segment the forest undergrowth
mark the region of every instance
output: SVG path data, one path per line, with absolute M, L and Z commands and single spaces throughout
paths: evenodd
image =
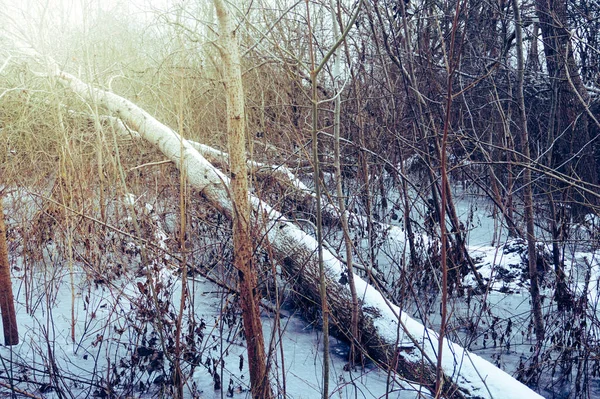
M 248 392 L 242 349 L 244 343 L 236 297 L 235 276 L 231 274 L 232 248 L 229 221 L 210 208 L 198 193 L 190 189 L 186 212 L 188 228 L 184 253 L 179 246 L 178 211 L 174 206 L 180 194 L 176 169 L 167 163 L 137 168 L 135 161 L 120 166 L 130 171 L 125 181 L 127 190 L 106 189 L 102 206 L 88 192 L 99 185 L 92 159 L 58 175 L 63 160 L 45 170 L 40 162 L 35 173 L 52 177 L 42 184 L 30 179 L 3 186 L 10 256 L 19 311 L 19 322 L 27 326 L 21 348 L 3 350 L 4 372 L 14 389 L 60 397 L 170 396 L 175 384 L 184 384 L 190 397 L 205 397 L 207 390 L 232 396 Z M 573 244 L 564 251 L 571 259 L 567 277 L 573 294 L 569 308 L 558 309 L 554 301 L 550 249 L 541 247 L 538 262 L 542 276 L 548 340 L 535 360 L 532 355 L 535 345 L 528 295 L 527 258 L 526 244 L 494 229 L 495 221 L 489 216 L 490 204 L 468 186 L 455 190 L 469 233 L 477 237 L 469 249 L 487 286 L 482 292 L 470 275 L 452 282 L 450 337 L 531 385 L 541 387 L 548 397 L 568 397 L 575 388 L 594 395 L 599 367 L 596 351 L 599 264 L 596 248 Z M 369 247 L 364 218 L 351 219 L 358 259 L 374 256 L 373 269 L 358 269 L 367 279 L 375 280 L 388 297 L 430 327 L 438 326 L 439 284 L 436 237 L 424 234 L 417 244 L 422 255 L 418 264 L 408 262 L 406 243 L 388 227 L 399 220 L 398 193 L 394 191 L 393 179 L 384 177 L 385 197 L 378 198 L 379 221 L 373 229 L 373 247 Z M 319 324 L 319 310 L 303 300 L 302 294 L 289 289 L 267 252 L 257 249 L 256 257 L 260 259 L 264 318 L 273 319 L 269 355 L 277 370 L 284 366 L 286 357 L 278 349 L 288 316 L 299 312 L 305 322 Z M 285 213 L 314 234 L 310 200 L 301 207 L 296 206 Z M 282 211 L 288 204 L 277 181 L 255 182 L 264 197 L 282 199 Z M 324 235 L 334 253 L 342 253 L 340 225 L 332 218 Z M 589 243 L 596 229 L 593 219 L 572 229 Z M 425 232 L 428 221 L 427 204 L 420 203 L 412 216 Z M 122 152 L 152 154 L 130 139 L 121 146 L 123 160 L 132 160 Z M 186 261 L 186 293 L 181 303 L 182 261 Z M 368 373 L 371 367 L 367 358 L 353 373 Z M 176 357 L 183 381 L 174 380 Z M 73 185 L 76 173 L 91 176 Z M 277 372 L 279 393 L 286 389 Z M 360 203 L 350 210 L 360 216 Z M 419 388 L 399 385 L 410 393 Z M 233 346 L 238 356 L 227 356 Z M 485 243 L 491 236 L 498 244 Z M 212 314 L 200 314 L 213 306 Z M 76 118 L 66 123 L 81 123 Z
M 593 1 L 520 0 L 506 1 L 333 1 L 169 2 L 147 11 L 133 2 L 113 1 L 93 6 L 36 3 L 25 11 L 15 5 L 0 7 L 0 186 L 20 343 L 0 347 L 0 398 L 257 398 L 257 391 L 276 398 L 428 398 L 533 397 L 584 399 L 600 397 L 600 168 L 599 9 Z M 258 360 L 246 351 L 255 346 L 263 338 L 265 355 Z M 247 174 L 249 185 L 240 195 L 238 184 Z M 255 305 L 260 306 L 260 317 L 248 323 Z M 242 262 L 236 248 L 251 249 Z M 258 329 L 246 337 L 243 325 Z

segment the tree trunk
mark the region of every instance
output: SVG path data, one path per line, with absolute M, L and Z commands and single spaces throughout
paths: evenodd
M 356 354 L 354 340 L 359 341 L 359 331 L 358 327 L 359 311 L 359 304 L 354 282 L 352 242 L 349 229 L 345 200 L 343 193 L 342 180 L 340 141 L 341 119 L 341 96 L 342 86 L 340 81 L 341 77 L 341 58 L 337 49 L 334 55 L 334 62 L 332 70 L 336 95 L 335 99 L 334 118 L 333 126 L 334 134 L 334 165 L 336 180 L 336 193 L 342 230 L 344 239 L 348 280 L 351 295 L 352 315 L 350 329 L 351 343 L 349 359 L 349 364 L 351 368 L 356 360 Z M 331 16 L 334 35 L 336 39 L 340 36 L 340 32 L 334 1 L 330 0 Z
M 527 165 L 523 172 L 523 178 L 524 192 L 523 196 L 526 227 L 526 233 L 528 248 L 528 260 L 531 298 L 535 332 L 537 341 L 537 348 L 539 349 L 543 343 L 545 334 L 544 325 L 539 286 L 539 282 L 537 266 L 537 254 L 534 221 L 532 179 L 531 170 Z M 524 61 L 523 38 L 519 5 L 517 0 L 512 0 L 512 5 L 515 17 L 516 35 L 517 57 L 518 67 L 517 65 L 518 83 L 516 96 L 519 114 L 519 126 L 522 145 L 522 152 L 526 163 L 530 163 L 529 137 L 523 91 L 524 77 Z
M 572 216 L 576 219 L 580 219 L 589 211 L 589 207 L 598 204 L 597 196 L 589 193 L 584 193 L 576 186 L 587 183 L 598 184 L 598 166 L 591 143 L 598 137 L 591 137 L 588 116 L 584 102 L 589 103 L 589 95 L 583 84 L 574 58 L 567 23 L 566 2 L 559 0 L 536 0 L 536 9 L 539 19 L 539 27 L 542 33 L 546 63 L 552 86 L 552 114 L 548 131 L 552 133 L 547 142 L 557 141 L 549 153 L 551 158 L 548 166 L 557 169 L 570 177 L 574 183 L 567 185 L 562 182 L 555 183 L 563 188 L 562 198 L 556 199 L 557 202 L 570 202 Z M 560 250 L 556 241 L 559 237 L 558 227 L 563 225 L 565 209 L 556 209 L 555 200 L 551 197 L 554 219 L 552 223 L 554 263 L 557 281 L 555 298 L 560 310 L 569 308 L 571 299 L 566 286 L 566 277 L 560 257 Z M 552 186 L 548 190 L 555 190 Z M 561 219 L 556 219 L 559 214 Z
M 539 20 L 539 26 L 542 33 L 546 63 L 552 87 L 552 95 L 557 107 L 556 116 L 553 121 L 553 126 L 549 126 L 549 130 L 554 132 L 556 136 L 556 143 L 552 151 L 552 162 L 551 167 L 556 168 L 573 179 L 573 184 L 566 187 L 562 182 L 563 188 L 571 192 L 567 199 L 571 201 L 573 215 L 578 219 L 588 212 L 589 206 L 597 204 L 596 196 L 584 193 L 577 188 L 576 184 L 598 184 L 598 166 L 593 153 L 593 146 L 591 142 L 596 138 L 591 136 L 585 107 L 580 98 L 585 102 L 589 103 L 589 96 L 582 82 L 572 49 L 570 34 L 567 23 L 567 3 L 563 0 L 536 0 L 536 9 Z
M 1 195 L 0 197 L 0 311 L 1 311 L 5 345 L 17 345 L 19 342 L 18 329 L 14 304 L 11 277 L 6 238 L 6 229 L 4 221 L 4 215 Z
M 253 259 L 253 247 L 251 235 L 248 181 L 246 166 L 246 151 L 244 95 L 242 81 L 239 51 L 230 15 L 222 0 L 214 0 L 220 31 L 220 43 L 219 50 L 223 61 L 224 83 L 226 88 L 228 145 L 230 157 L 230 186 L 232 206 L 234 257 L 234 265 L 238 272 L 240 299 L 245 338 L 247 342 L 248 362 L 252 395 L 253 399 L 268 399 L 274 397 L 269 382 L 259 304 L 260 298 L 256 289 L 258 280 Z

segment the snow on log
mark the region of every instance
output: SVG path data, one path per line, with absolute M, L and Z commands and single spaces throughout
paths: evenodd
M 361 299 L 361 345 L 376 361 L 394 369 L 404 378 L 432 389 L 435 385 L 435 365 L 437 342 L 437 334 L 408 316 L 384 297 L 373 287 L 356 275 L 355 279 L 356 289 Z M 188 179 L 217 210 L 231 218 L 232 212 L 228 191 L 229 178 L 210 163 L 187 141 L 132 102 L 113 93 L 91 87 L 74 76 L 59 70 L 54 63 L 53 75 L 63 84 L 87 101 L 96 102 L 118 116 L 148 141 L 155 145 L 180 168 L 185 168 Z M 267 236 L 267 242 L 284 271 L 307 300 L 315 304 L 319 303 L 318 281 L 319 275 L 316 258 L 317 241 L 258 198 L 250 196 L 254 222 Z M 455 344 L 444 339 L 445 345 L 442 364 L 446 378 L 443 394 L 448 398 L 542 398 L 533 391 L 487 361 Z M 346 333 L 351 319 L 350 293 L 344 276 L 346 269 L 330 251 L 324 249 L 324 261 L 327 275 L 328 297 L 332 321 L 342 333 Z
M 248 167 L 253 173 L 257 173 L 262 176 L 267 175 L 274 176 L 280 180 L 287 182 L 298 191 L 305 193 L 311 193 L 312 191 L 300 180 L 296 176 L 289 168 L 284 165 L 271 165 L 255 161 L 248 159 L 247 162 Z M 229 162 L 229 154 L 204 144 L 198 143 L 193 141 L 189 141 L 191 145 L 199 151 L 203 156 L 212 161 L 227 163 Z
M 286 198 L 302 203 L 312 204 L 317 194 L 308 187 L 284 164 L 271 165 L 248 159 L 247 164 L 250 173 L 254 174 L 260 179 L 274 178 L 279 185 L 290 189 L 286 193 Z M 374 222 L 375 226 L 387 237 L 387 245 L 395 252 L 401 252 L 407 239 L 401 227 L 381 222 Z M 227 167 L 230 158 L 228 153 L 207 145 L 190 140 L 187 140 L 196 150 L 212 164 Z M 121 136 L 130 136 L 137 139 L 141 138 L 140 134 L 126 125 L 120 118 L 108 115 L 99 115 L 100 120 L 107 123 Z M 327 219 L 338 223 L 341 217 L 339 208 L 324 199 L 322 210 Z M 353 224 L 367 228 L 367 217 L 345 210 L 348 220 Z M 426 235 L 421 235 L 420 240 L 426 244 L 430 241 Z M 95 117 L 87 115 L 91 120 Z
M 314 197 L 314 193 L 286 166 L 282 164 L 274 165 L 263 163 L 248 159 L 247 163 L 250 173 L 255 174 L 260 178 L 275 178 L 280 184 L 289 186 L 293 189 L 295 196 L 299 199 L 307 199 L 307 197 Z M 225 152 L 204 144 L 190 140 L 186 141 L 210 162 L 214 164 L 227 166 L 229 163 L 229 154 Z M 99 120 L 114 129 L 115 132 L 121 136 L 130 136 L 137 139 L 142 138 L 140 134 L 126 125 L 120 118 L 109 115 L 98 115 Z M 76 115 L 81 114 L 91 120 L 95 119 L 93 115 L 84 114 L 69 110 L 69 112 Z

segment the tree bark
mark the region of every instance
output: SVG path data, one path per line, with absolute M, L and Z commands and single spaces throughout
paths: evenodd
M 244 96 L 239 51 L 230 15 L 222 0 L 214 0 L 215 7 L 220 29 L 219 38 L 220 43 L 219 50 L 223 63 L 224 84 L 226 88 L 228 145 L 230 157 L 230 186 L 232 206 L 234 256 L 234 265 L 238 272 L 239 296 L 247 348 L 252 396 L 255 399 L 268 399 L 273 397 L 268 375 L 262 326 L 259 307 L 259 294 L 256 288 L 258 280 L 253 258 L 253 246 L 251 237 L 250 212 L 248 182 L 246 167 L 246 149 Z
M 18 328 L 16 320 L 16 315 L 15 311 L 11 277 L 6 237 L 6 229 L 4 221 L 4 215 L 1 195 L 0 197 L 0 311 L 1 311 L 5 345 L 16 345 L 19 343 Z
M 543 343 L 545 335 L 543 316 L 541 302 L 537 264 L 537 256 L 533 204 L 533 195 L 531 169 L 525 166 L 523 173 L 524 197 L 524 207 L 526 227 L 526 234 L 528 250 L 528 265 L 530 285 L 530 292 L 532 303 L 532 310 L 534 322 L 534 326 L 537 342 L 537 348 L 539 349 Z M 529 138 L 526 113 L 524 99 L 524 58 L 522 25 L 518 0 L 512 0 L 512 5 L 515 17 L 517 57 L 517 85 L 516 98 L 519 114 L 519 126 L 522 144 L 522 152 L 526 163 L 530 162 Z
M 589 207 L 597 204 L 597 197 L 584 193 L 577 189 L 577 184 L 598 184 L 598 165 L 594 155 L 592 141 L 598 139 L 590 134 L 589 123 L 585 106 L 580 99 L 589 104 L 589 95 L 583 84 L 573 53 L 570 35 L 567 22 L 567 3 L 563 0 L 536 0 L 536 10 L 539 20 L 539 27 L 542 33 L 546 63 L 552 87 L 552 97 L 556 104 L 556 116 L 549 127 L 556 137 L 556 143 L 551 153 L 553 158 L 550 166 L 559 170 L 572 178 L 573 183 L 566 187 L 562 184 L 563 188 L 573 192 L 567 197 L 572 203 L 572 214 L 578 219 L 588 212 Z

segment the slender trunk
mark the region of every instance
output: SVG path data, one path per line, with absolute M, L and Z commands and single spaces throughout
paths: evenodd
M 313 172 L 316 200 L 316 232 L 318 263 L 319 277 L 319 292 L 322 318 L 323 344 L 322 398 L 327 399 L 329 395 L 329 314 L 327 292 L 327 280 L 325 272 L 323 253 L 323 242 L 321 198 L 321 178 L 318 133 L 318 84 L 317 79 L 319 71 L 316 65 L 312 38 L 313 36 L 310 14 L 310 8 L 309 1 L 306 0 L 307 15 L 308 23 L 309 45 L 310 60 L 311 70 L 310 74 L 311 86 L 311 116 L 312 120 L 311 131 L 313 166 Z
M 414 268 L 418 266 L 420 257 L 418 256 L 415 244 L 415 234 L 412 225 L 410 216 L 411 212 L 411 208 L 408 183 L 406 177 L 406 173 L 404 161 L 404 157 L 400 155 L 399 160 L 401 175 L 395 174 L 397 179 L 400 179 L 401 187 L 401 192 L 403 207 L 403 223 L 407 233 L 407 238 L 409 246 L 411 264 Z M 401 144 L 398 138 L 398 153 L 402 154 Z M 403 268 L 403 272 L 406 272 L 407 268 Z
M 183 166 L 180 170 L 179 193 L 179 218 L 180 222 L 179 227 L 179 246 L 182 258 L 181 261 L 181 293 L 179 307 L 179 311 L 176 323 L 175 344 L 175 361 L 173 377 L 173 383 L 176 390 L 175 398 L 180 399 L 184 399 L 184 380 L 181 365 L 181 361 L 182 357 L 181 348 L 183 317 L 186 306 L 188 293 L 187 274 L 187 266 L 186 235 L 187 223 L 187 180 L 186 171 Z M 183 133 L 183 108 L 184 104 L 183 99 L 183 84 L 179 91 L 179 101 L 178 124 L 179 131 Z M 182 155 L 185 149 L 183 145 L 183 136 L 182 134 L 180 145 L 180 152 Z
M 14 300 L 12 288 L 11 276 L 6 237 L 6 229 L 4 221 L 4 215 L 1 195 L 0 197 L 0 309 L 4 334 L 5 346 L 16 345 L 19 343 L 18 329 L 14 304 Z
M 233 228 L 234 264 L 238 272 L 240 299 L 245 336 L 247 341 L 248 361 L 252 395 L 253 399 L 265 399 L 274 397 L 269 383 L 264 344 L 262 325 L 260 318 L 259 299 L 257 289 L 257 274 L 253 260 L 253 247 L 251 238 L 250 213 L 250 206 L 248 194 L 248 180 L 246 167 L 244 94 L 242 82 L 239 48 L 236 40 L 231 17 L 222 0 L 214 0 L 220 31 L 220 51 L 223 62 L 224 82 L 226 88 L 228 144 L 230 159 L 230 190 L 233 209 Z
M 503 215 L 507 225 L 509 237 L 520 237 L 520 230 L 514 221 L 513 210 L 513 198 L 512 189 L 513 185 L 512 176 L 512 153 L 514 149 L 514 142 L 510 127 L 511 114 L 510 116 L 510 108 L 505 112 L 496 86 L 494 84 L 492 93 L 494 102 L 502 123 L 501 140 L 505 150 L 503 152 L 506 158 L 506 181 L 505 188 L 501 194 L 498 184 L 499 179 L 494 170 L 493 162 L 490 163 L 489 169 L 491 177 L 492 189 L 496 197 L 496 201 Z M 491 152 L 494 147 L 492 131 L 490 131 L 489 143 Z M 511 94 L 513 90 L 509 87 Z
M 446 228 L 446 207 L 448 191 L 447 192 L 448 182 L 446 163 L 446 147 L 448 134 L 450 113 L 452 98 L 452 73 L 449 69 L 448 82 L 448 87 L 446 107 L 446 112 L 441 147 L 441 158 L 440 173 L 442 181 L 441 185 L 440 202 L 440 238 L 441 242 L 440 259 L 442 276 L 441 291 L 441 316 L 439 331 L 436 383 L 436 398 L 441 397 L 443 386 L 443 370 L 442 366 L 443 352 L 443 341 L 446 333 L 447 313 L 448 289 L 448 275 L 447 252 L 448 250 Z
M 530 289 L 535 332 L 538 343 L 538 347 L 542 345 L 544 338 L 544 325 L 541 304 L 537 266 L 536 241 L 534 227 L 533 199 L 532 186 L 531 169 L 526 166 L 523 174 L 524 194 L 524 207 L 526 226 L 526 232 L 528 248 L 528 261 L 529 267 Z M 523 154 L 526 162 L 530 162 L 529 140 L 523 92 L 524 76 L 524 65 L 522 23 L 518 4 L 518 0 L 512 0 L 512 4 L 515 17 L 516 40 L 517 52 L 517 86 L 516 97 L 519 113 L 519 121 Z
M 539 22 L 533 21 L 533 27 L 531 44 L 529 50 L 527 59 L 526 64 L 528 70 L 534 72 L 539 72 L 540 68 L 539 55 L 538 46 L 539 26 Z
M 444 380 L 443 367 L 442 365 L 445 333 L 446 335 L 448 291 L 448 265 L 447 261 L 448 243 L 446 229 L 446 207 L 451 204 L 450 190 L 447 171 L 447 143 L 450 126 L 451 110 L 453 94 L 452 86 L 455 67 L 459 62 L 454 60 L 454 51 L 455 37 L 459 13 L 461 8 L 459 0 L 456 6 L 450 44 L 449 55 L 446 61 L 447 75 L 447 81 L 446 104 L 443 130 L 441 139 L 440 160 L 441 189 L 440 192 L 440 213 L 441 265 L 442 278 L 441 295 L 441 308 L 436 373 L 436 399 L 442 395 Z M 455 226 L 457 233 L 457 237 L 460 237 L 459 226 Z M 449 209 L 454 212 L 454 207 Z M 476 277 L 478 271 L 474 271 Z
M 348 284 L 350 288 L 352 303 L 352 313 L 350 330 L 351 340 L 351 345 L 349 359 L 350 367 L 354 363 L 356 355 L 354 342 L 360 342 L 358 324 L 359 310 L 358 298 L 354 281 L 352 247 L 352 243 L 350 235 L 344 195 L 343 196 L 341 165 L 340 143 L 341 113 L 341 86 L 339 81 L 340 77 L 340 57 L 336 50 L 334 57 L 333 73 L 335 81 L 335 95 L 334 126 L 334 166 L 336 177 L 336 193 L 338 200 L 338 205 L 344 238 L 345 249 L 348 280 Z M 334 30 L 334 38 L 339 38 L 339 29 L 333 0 L 330 1 L 332 22 Z
M 551 194 L 548 194 L 551 212 L 550 225 L 550 230 L 552 234 L 552 251 L 556 282 L 556 288 L 554 298 L 557 304 L 558 310 L 568 310 L 572 309 L 572 299 L 568 290 L 565 271 L 563 266 L 564 264 L 561 247 L 561 243 L 564 243 L 564 233 L 566 228 L 565 223 L 565 213 L 564 208 L 558 210 Z

